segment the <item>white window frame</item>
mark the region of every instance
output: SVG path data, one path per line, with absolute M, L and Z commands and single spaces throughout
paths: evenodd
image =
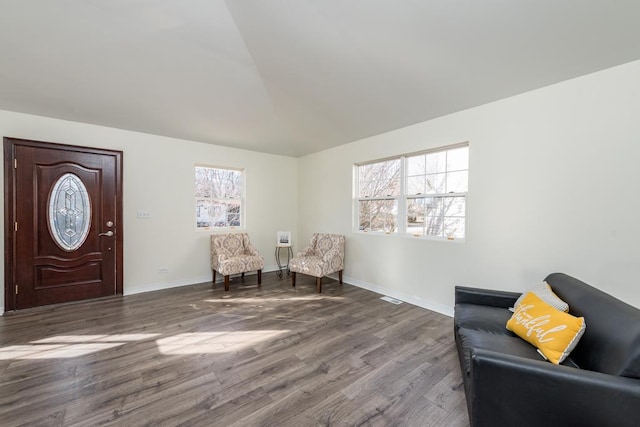
M 217 230 L 226 231 L 234 229 L 246 229 L 245 200 L 245 182 L 246 176 L 244 168 L 238 168 L 206 164 L 194 164 L 194 205 L 195 227 L 197 231 L 213 231 Z M 195 175 L 197 172 L 197 168 L 205 168 L 236 172 L 240 173 L 240 193 L 239 197 L 211 197 L 199 196 L 196 194 L 195 181 Z M 219 223 L 215 221 L 213 225 L 202 225 L 201 217 L 199 213 L 199 200 L 208 200 L 212 202 L 230 203 L 239 201 L 240 212 L 238 217 L 239 221 L 239 225 L 234 225 L 229 222 L 229 213 L 225 211 L 224 218 L 225 216 L 224 225 L 215 225 Z M 206 218 L 209 216 L 205 215 L 202 217 Z M 221 219 L 220 223 L 224 222 Z
M 465 241 L 467 233 L 467 208 L 468 178 L 469 164 L 466 169 L 458 170 L 467 173 L 467 191 L 461 192 L 428 193 L 422 194 L 408 194 L 408 159 L 416 156 L 444 152 L 469 146 L 468 142 L 451 145 L 380 159 L 354 164 L 353 178 L 353 230 L 357 233 L 366 233 L 417 238 L 430 240 Z M 461 215 L 455 216 L 464 220 L 464 235 L 448 236 L 444 235 L 440 236 L 418 233 L 410 230 L 407 223 L 408 213 L 408 207 L 411 201 L 418 199 L 437 198 L 444 199 L 458 197 L 464 199 L 464 209 Z M 360 184 L 359 167 L 400 159 L 400 190 L 398 195 L 379 197 L 360 197 Z M 397 205 L 396 221 L 397 225 L 394 230 L 377 231 L 365 230 L 360 229 L 360 203 L 366 201 L 373 201 L 375 200 L 393 200 Z M 442 210 L 442 222 L 447 218 L 454 218 L 444 215 L 446 211 Z M 445 169 L 444 174 L 451 172 Z

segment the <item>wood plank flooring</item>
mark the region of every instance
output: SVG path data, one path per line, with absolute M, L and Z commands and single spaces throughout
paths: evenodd
M 451 318 L 408 304 L 394 305 L 379 299 L 381 295 L 325 278 L 321 296 L 315 292 L 315 278 L 299 275 L 295 290 L 287 279 L 269 273 L 263 275 L 262 289 L 257 289 L 255 276 L 232 280 L 229 293 L 219 283 L 215 289 L 207 283 L 141 294 L 27 310 L 0 317 L 0 426 L 93 426 L 98 425 L 143 426 L 469 426 L 453 336 Z

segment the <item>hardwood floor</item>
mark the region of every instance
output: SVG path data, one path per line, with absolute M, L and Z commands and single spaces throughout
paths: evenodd
M 315 278 L 299 275 L 295 290 L 288 281 L 270 273 L 263 275 L 262 289 L 257 289 L 255 276 L 247 276 L 244 283 L 234 278 L 229 292 L 207 283 L 147 293 L 8 313 L 0 319 L 0 426 L 176 425 L 197 426 L 468 426 L 468 421 L 450 318 L 406 303 L 397 305 L 380 300 L 378 294 L 325 278 L 321 296 L 315 292 Z

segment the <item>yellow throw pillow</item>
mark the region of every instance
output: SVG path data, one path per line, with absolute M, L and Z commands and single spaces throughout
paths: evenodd
M 507 323 L 506 328 L 533 345 L 537 347 L 539 352 L 548 360 L 555 364 L 561 363 L 575 347 L 584 332 L 586 325 L 583 317 L 578 318 L 558 310 L 545 302 L 532 292 L 528 292 L 514 308 L 514 313 Z

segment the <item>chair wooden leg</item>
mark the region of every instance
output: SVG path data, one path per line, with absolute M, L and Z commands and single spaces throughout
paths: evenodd
M 245 274 L 243 271 L 241 274 L 241 281 L 244 282 Z
M 321 293 L 322 285 L 322 277 L 318 277 L 316 280 L 317 292 L 320 293 Z
M 343 284 L 343 270 L 341 270 L 337 273 L 339 273 L 339 283 L 342 284 Z
M 224 278 L 224 283 L 225 291 L 229 291 L 229 275 L 225 275 Z
M 257 271 L 258 281 L 258 287 L 261 287 L 262 274 L 262 270 L 261 269 Z
M 291 279 L 292 285 L 295 289 L 296 283 L 296 272 L 291 272 Z
M 213 275 L 212 284 L 213 282 L 213 287 L 215 287 L 216 277 L 216 270 L 214 269 L 212 269 Z

